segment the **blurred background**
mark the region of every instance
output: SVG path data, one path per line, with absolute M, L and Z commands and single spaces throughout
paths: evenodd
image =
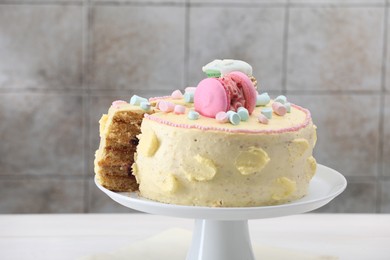
M 318 127 L 318 140 L 315 155 L 318 162 L 335 169 L 345 175 L 349 182 L 347 190 L 339 197 L 316 212 L 351 213 L 390 213 L 390 71 L 389 0 L 306 0 L 277 1 L 253 0 L 236 1 L 156 0 L 145 1 L 117 0 L 0 0 L 0 213 L 76 213 L 131 212 L 110 199 L 96 188 L 93 182 L 93 164 L 94 152 L 99 146 L 98 121 L 114 99 L 128 100 L 133 94 L 148 97 L 170 94 L 174 90 L 196 85 L 204 76 L 200 67 L 216 58 L 241 59 L 251 64 L 262 91 L 268 91 L 273 98 L 283 93 L 293 102 L 309 108 Z

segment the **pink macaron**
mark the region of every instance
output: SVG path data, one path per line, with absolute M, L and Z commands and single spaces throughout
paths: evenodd
M 214 118 L 216 114 L 222 111 L 226 112 L 230 110 L 236 111 L 241 105 L 246 108 L 251 115 L 256 105 L 256 90 L 248 76 L 243 73 L 238 71 L 234 71 L 226 75 L 222 78 L 207 78 L 202 80 L 197 87 L 194 96 L 194 102 L 195 110 L 204 116 Z

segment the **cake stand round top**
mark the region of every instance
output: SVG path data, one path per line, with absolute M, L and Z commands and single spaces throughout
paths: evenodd
M 140 197 L 136 192 L 113 192 L 101 186 L 95 177 L 95 185 L 115 201 L 124 206 L 140 211 L 152 214 L 162 215 L 182 218 L 201 219 L 228 220 L 232 220 L 255 219 L 277 217 L 303 213 L 322 207 L 344 191 L 347 185 L 347 181 L 342 174 L 328 167 L 318 164 L 316 173 L 310 183 L 308 194 L 304 197 L 298 200 L 286 204 L 270 206 L 250 207 L 215 207 L 187 206 L 161 203 Z

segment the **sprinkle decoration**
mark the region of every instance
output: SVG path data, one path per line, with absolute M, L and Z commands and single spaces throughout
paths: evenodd
M 184 101 L 187 103 L 193 103 L 194 101 L 194 92 L 185 92 L 184 97 Z
M 148 102 L 144 102 L 144 101 L 140 103 L 141 110 L 142 109 L 146 111 L 150 111 L 151 109 L 151 104 Z
M 132 105 L 136 105 L 139 106 L 141 102 L 147 102 L 149 101 L 145 98 L 141 97 L 137 95 L 133 95 L 131 98 L 129 103 Z
M 189 118 L 187 119 L 193 120 L 197 120 L 199 117 L 200 116 L 199 113 L 193 110 L 190 110 L 187 116 Z
M 174 113 L 177 114 L 185 114 L 185 112 L 186 108 L 184 106 L 180 105 L 175 105 L 174 109 Z
M 284 116 L 286 114 L 287 110 L 286 108 L 282 103 L 278 102 L 274 102 L 272 105 L 272 110 L 273 108 L 274 113 L 280 116 Z
M 268 118 L 266 119 L 271 119 L 272 117 L 272 112 L 273 112 L 272 108 L 266 107 L 268 108 L 265 108 L 261 110 L 261 114 L 262 114 L 266 117 Z
M 269 123 L 269 119 L 263 114 L 260 114 L 258 117 L 258 121 L 263 124 L 267 124 Z
M 266 106 L 270 101 L 271 100 L 269 94 L 267 92 L 257 95 L 256 104 L 256 106 Z
M 278 102 L 282 104 L 284 104 L 288 101 L 287 100 L 286 96 L 282 95 L 280 95 L 276 97 L 274 101 L 274 102 Z
M 247 121 L 249 118 L 249 113 L 247 109 L 243 107 L 239 107 L 237 111 L 237 113 L 240 117 L 240 120 L 243 121 Z
M 230 112 L 232 113 L 228 113 L 228 115 L 230 123 L 234 125 L 238 125 L 240 123 L 241 119 L 240 117 L 236 112 L 232 111 Z
M 175 104 L 174 103 L 163 100 L 161 100 L 158 104 L 158 108 L 162 111 L 168 113 L 173 111 L 175 106 Z
M 183 95 L 181 91 L 179 90 L 175 90 L 171 95 L 172 98 L 175 99 L 182 99 L 183 97 Z
M 286 107 L 287 111 L 287 113 L 291 113 L 291 103 L 287 102 L 283 105 Z
M 227 113 L 223 111 L 219 112 L 218 112 L 215 117 L 216 120 L 220 123 L 225 123 L 229 122 L 229 118 Z

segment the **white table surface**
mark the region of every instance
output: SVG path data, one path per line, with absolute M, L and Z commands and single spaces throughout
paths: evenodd
M 149 237 L 171 228 L 193 229 L 193 220 L 167 217 L 144 214 L 90 214 L 70 215 L 62 214 L 60 215 L 0 215 L 0 259 L 72 259 L 102 252 L 114 251 L 119 248 Z M 249 226 L 252 243 L 289 249 L 300 250 L 304 252 L 332 255 L 344 259 L 390 259 L 390 215 L 368 214 L 302 214 L 293 216 L 269 219 L 249 220 Z

